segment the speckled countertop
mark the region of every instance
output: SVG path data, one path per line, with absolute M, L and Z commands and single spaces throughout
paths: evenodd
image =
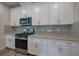
M 58 34 L 46 33 L 35 33 L 35 34 L 28 36 L 31 37 L 42 38 L 51 39 L 58 40 L 62 40 L 75 41 L 79 41 L 79 38 L 77 38 L 69 34 Z

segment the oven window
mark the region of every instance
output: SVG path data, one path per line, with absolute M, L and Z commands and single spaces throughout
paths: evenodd
M 15 47 L 21 49 L 27 50 L 27 40 L 15 39 Z

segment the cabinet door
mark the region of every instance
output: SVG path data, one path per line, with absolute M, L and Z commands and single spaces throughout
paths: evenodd
M 39 44 L 37 45 L 38 47 L 38 51 L 37 49 L 38 53 L 37 55 L 42 56 L 47 56 L 47 47 L 48 46 Z
M 75 2 L 74 5 L 74 21 L 73 19 L 74 23 L 76 22 L 79 22 L 79 3 L 77 2 Z
M 60 55 L 59 51 L 59 47 L 56 47 L 52 45 L 48 45 L 48 56 L 59 56 Z
M 36 55 L 37 55 L 37 51 L 36 48 L 37 50 L 37 45 L 35 41 L 34 40 L 36 39 L 32 38 L 28 38 L 28 53 L 30 53 Z
M 65 47 L 61 48 L 61 55 L 64 56 L 72 56 L 72 48 L 63 48 Z
M 37 44 L 37 51 L 39 56 L 47 56 L 47 40 L 45 39 L 39 38 Z
M 72 51 L 72 56 L 79 56 L 79 47 L 77 48 L 73 48 Z
M 63 3 L 59 3 L 59 20 L 58 18 L 59 22 L 58 20 L 59 24 L 73 24 L 73 3 L 71 2 L 61 2 Z
M 49 21 L 49 25 L 55 24 L 59 24 L 56 22 L 58 22 L 58 18 L 59 12 L 58 14 L 59 7 L 58 3 L 49 3 L 49 9 L 48 10 L 49 18 L 48 23 Z
M 20 24 L 19 25 L 19 20 L 21 16 L 21 11 L 20 7 L 16 7 L 18 8 L 12 8 L 11 11 L 11 26 L 19 26 Z
M 30 4 L 26 4 L 21 6 L 22 16 L 24 16 L 24 14 L 28 17 L 29 17 L 33 16 L 31 14 L 32 9 L 32 5 Z
M 32 18 L 33 22 L 32 20 L 33 25 L 47 25 L 48 23 L 48 4 L 44 3 L 33 3 L 32 6 Z

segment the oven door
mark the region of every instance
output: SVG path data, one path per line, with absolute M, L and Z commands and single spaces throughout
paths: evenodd
M 22 49 L 27 50 L 27 40 L 15 39 L 15 47 L 19 49 Z

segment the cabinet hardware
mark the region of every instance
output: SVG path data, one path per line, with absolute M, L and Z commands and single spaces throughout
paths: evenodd
M 59 51 L 60 53 L 60 49 L 59 47 Z

